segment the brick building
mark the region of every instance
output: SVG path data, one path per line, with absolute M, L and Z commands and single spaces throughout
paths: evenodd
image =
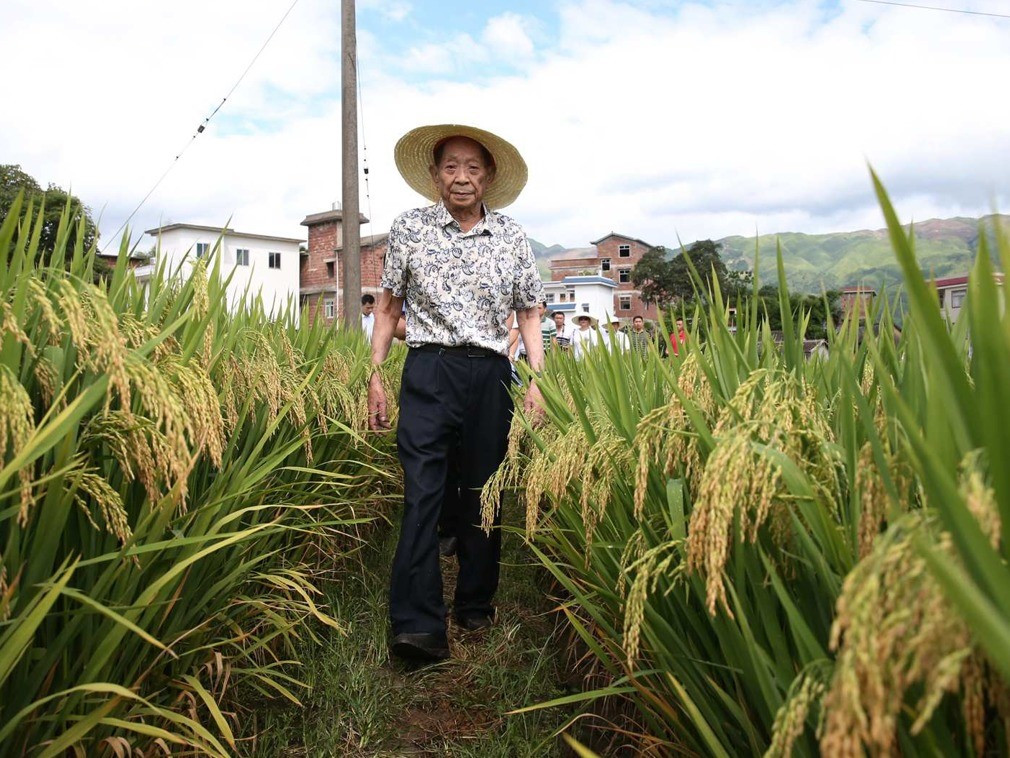
M 342 273 L 343 225 L 343 212 L 337 209 L 309 215 L 300 223 L 308 228 L 307 250 L 302 253 L 300 272 L 300 302 L 310 321 L 314 322 L 317 317 L 321 317 L 328 323 L 335 321 L 342 313 L 342 290 L 340 279 Z M 361 288 L 363 294 L 370 293 L 377 296 L 381 289 L 380 284 L 383 263 L 388 243 L 388 234 L 384 233 L 361 238 Z M 359 223 L 364 224 L 369 220 L 363 215 L 359 215 Z
M 570 276 L 597 274 L 613 281 L 617 286 L 613 294 L 613 312 L 624 321 L 635 315 L 641 315 L 647 319 L 655 320 L 659 317 L 655 304 L 647 306 L 642 302 L 640 293 L 631 280 L 631 270 L 653 246 L 641 240 L 612 232 L 591 243 L 595 248 L 574 258 L 550 260 L 551 280 L 555 282 L 561 281 Z

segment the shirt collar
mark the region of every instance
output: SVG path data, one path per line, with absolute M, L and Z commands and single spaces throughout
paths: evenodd
M 490 223 L 493 213 L 482 201 L 483 218 L 470 230 L 465 234 L 469 235 L 492 234 L 492 227 Z M 454 224 L 459 228 L 458 224 L 444 205 L 443 201 L 439 200 L 435 207 L 436 220 L 440 227 L 444 227 Z

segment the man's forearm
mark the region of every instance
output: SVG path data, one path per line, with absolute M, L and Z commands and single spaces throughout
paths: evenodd
M 403 302 L 403 298 L 393 297 L 389 290 L 385 290 L 375 311 L 375 321 L 371 343 L 372 355 L 372 363 L 374 367 L 379 366 L 388 356 L 397 324 L 401 314 Z
M 520 333 L 522 337 L 529 366 L 536 372 L 543 370 L 544 358 L 543 341 L 540 322 L 539 311 L 537 307 L 524 310 L 517 310 L 516 314 Z

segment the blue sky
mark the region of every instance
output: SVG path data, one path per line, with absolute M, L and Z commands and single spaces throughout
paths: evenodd
M 656 0 L 553 0 L 549 2 L 423 2 L 419 0 L 358 0 L 363 150 L 367 148 L 370 195 L 361 204 L 373 219 L 365 233 L 384 231 L 397 213 L 421 202 L 400 180 L 391 157 L 396 138 L 421 123 L 464 122 L 490 128 L 516 144 L 530 165 L 530 182 L 510 212 L 540 241 L 577 247 L 614 230 L 657 243 L 777 231 L 835 231 L 882 226 L 868 178 L 867 163 L 878 169 L 905 219 L 976 214 L 1009 207 L 1010 101 L 1001 95 L 1010 65 L 1010 20 L 893 7 L 850 0 L 660 2 Z M 0 42 L 9 57 L 31 62 L 31 75 L 4 79 L 5 108 L 0 115 L 0 162 L 18 163 L 41 182 L 72 186 L 101 217 L 104 238 L 111 236 L 238 77 L 292 0 L 177 0 L 168 6 L 113 0 L 99 4 L 60 0 L 6 0 L 0 7 Z M 340 197 L 339 2 L 300 0 L 264 53 L 204 133 L 190 146 L 130 225 L 138 232 L 168 221 L 231 225 L 245 231 L 298 236 L 304 215 L 329 208 Z M 1006 0 L 928 0 L 938 5 L 1007 13 Z

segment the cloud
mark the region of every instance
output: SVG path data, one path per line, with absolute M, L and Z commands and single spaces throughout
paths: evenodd
M 368 2 L 359 9 L 363 148 L 368 150 L 369 184 L 361 208 L 374 219 L 364 234 L 384 231 L 397 213 L 423 201 L 405 186 L 393 165 L 392 148 L 401 134 L 421 123 L 476 123 L 515 142 L 530 166 L 529 185 L 510 212 L 540 241 L 579 247 L 613 229 L 657 243 L 760 232 L 841 230 L 881 226 L 868 178 L 867 162 L 880 172 L 904 218 L 975 214 L 1010 205 L 1005 156 L 1010 154 L 1010 103 L 998 94 L 1010 57 L 1005 38 L 1010 22 L 860 3 L 836 6 L 808 0 L 773 3 L 668 3 L 571 0 L 530 15 L 479 10 L 469 33 L 446 23 L 422 3 Z M 111 235 L 227 91 L 285 10 L 287 3 L 180 0 L 164 7 L 109 0 L 99 13 L 70 0 L 8 0 L 0 10 L 0 45 L 31 74 L 5 79 L 7 109 L 0 116 L 0 162 L 18 162 L 41 181 L 71 185 L 103 218 L 102 233 Z M 134 222 L 134 228 L 151 228 L 163 220 L 224 224 L 250 231 L 292 236 L 303 234 L 302 217 L 328 208 L 340 195 L 339 8 L 300 2 L 265 52 L 204 133 L 190 146 Z M 998 10 L 996 3 L 970 3 L 974 10 Z
M 532 58 L 534 54 L 534 45 L 526 29 L 527 23 L 520 15 L 513 13 L 507 13 L 489 19 L 483 33 L 482 38 L 492 55 L 498 57 L 506 57 L 513 60 L 524 60 Z

